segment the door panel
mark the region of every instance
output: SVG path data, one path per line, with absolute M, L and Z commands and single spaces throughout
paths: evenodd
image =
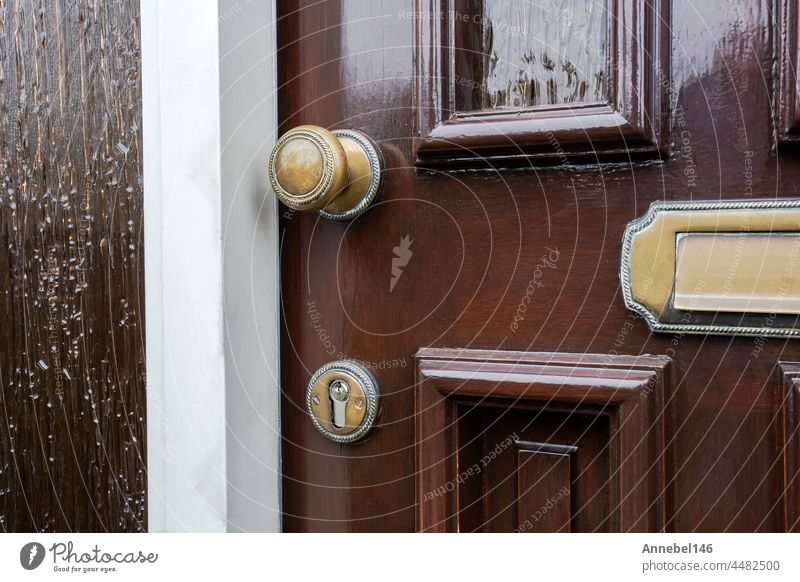
M 418 166 L 448 169 L 460 167 L 505 167 L 605 161 L 657 158 L 666 148 L 669 54 L 668 28 L 669 3 L 661 0 L 587 1 L 550 1 L 531 4 L 502 0 L 489 3 L 479 0 L 422 0 L 414 13 L 399 13 L 399 18 L 413 17 L 416 23 L 415 70 L 415 103 L 416 159 Z
M 488 531 L 535 530 L 561 492 L 564 505 L 570 507 L 569 531 L 657 531 L 663 528 L 664 453 L 662 396 L 671 383 L 671 361 L 667 358 L 610 356 L 424 349 L 417 356 L 415 419 L 418 531 Z M 565 455 L 570 478 L 551 491 L 550 480 L 566 469 L 547 465 L 542 456 Z M 537 466 L 549 467 L 546 472 L 535 472 Z
M 485 531 L 552 529 L 570 530 L 779 531 L 796 523 L 797 494 L 783 477 L 798 448 L 785 381 L 776 366 L 800 360 L 797 344 L 785 339 L 650 333 L 645 321 L 625 308 L 618 274 L 624 228 L 657 200 L 796 198 L 800 153 L 777 141 L 773 126 L 773 88 L 781 83 L 779 67 L 773 75 L 776 27 L 771 2 L 623 2 L 626 16 L 648 14 L 617 41 L 619 64 L 609 112 L 623 115 L 612 133 L 582 132 L 580 109 L 561 114 L 566 126 L 553 142 L 534 110 L 522 125 L 492 124 L 488 142 L 451 122 L 444 97 L 441 51 L 418 52 L 422 40 L 441 49 L 440 27 L 431 25 L 429 1 L 330 1 L 318 3 L 294 0 L 279 4 L 279 118 L 283 131 L 304 123 L 365 131 L 381 145 L 387 162 L 384 188 L 373 208 L 352 223 L 336 223 L 285 208 L 282 217 L 282 406 L 284 526 L 287 531 L 413 531 L 434 502 L 437 528 Z M 625 464 L 613 453 L 616 431 L 613 417 L 566 402 L 514 404 L 499 395 L 509 384 L 502 379 L 462 382 L 474 392 L 462 401 L 446 396 L 435 421 L 451 429 L 426 454 L 472 466 L 511 435 L 513 442 L 477 479 L 472 476 L 451 492 L 424 503 L 424 495 L 461 474 L 451 467 L 429 482 L 418 449 L 439 434 L 420 425 L 429 419 L 419 402 L 442 392 L 419 375 L 426 348 L 453 350 L 444 360 L 458 365 L 464 350 L 485 350 L 484 364 L 510 351 L 520 361 L 547 353 L 557 360 L 625 358 L 616 371 L 641 373 L 639 358 L 655 357 L 643 367 L 661 379 L 644 400 L 642 434 L 662 433 L 631 460 L 645 480 L 614 480 Z M 317 367 L 337 358 L 359 359 L 374 371 L 384 396 L 384 412 L 375 431 L 361 444 L 340 445 L 325 440 L 308 421 L 304 403 L 306 384 Z M 571 491 L 552 513 L 534 516 L 567 482 Z M 458 133 L 448 147 L 436 148 L 436 128 Z M 395 247 L 407 250 L 398 276 Z M 523 145 L 522 158 L 510 154 L 518 137 Z M 534 391 L 539 382 L 529 378 L 521 385 Z M 633 503 L 634 512 L 619 511 L 620 503 Z M 487 149 L 456 154 L 483 142 Z M 594 463 L 580 456 L 590 450 Z
M 144 285 L 144 264 L 139 6 L 138 0 L 88 3 L 59 0 L 45 3 L 22 0 L 0 3 L 0 238 L 0 459 L 0 531 L 143 531 L 146 527 Z
M 783 459 L 779 466 L 781 470 L 781 479 L 780 483 L 783 493 L 783 498 L 780 505 L 782 510 L 782 530 L 789 532 L 796 532 L 800 530 L 800 462 L 800 364 L 796 363 L 781 362 L 778 367 L 778 396 L 780 403 L 780 426 L 778 432 L 777 446 L 783 454 Z

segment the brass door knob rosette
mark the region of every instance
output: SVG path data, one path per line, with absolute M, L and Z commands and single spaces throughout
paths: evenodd
M 278 198 L 289 207 L 302 211 L 318 211 L 323 217 L 335 220 L 349 220 L 362 214 L 377 196 L 382 184 L 384 163 L 379 147 L 366 134 L 353 130 L 338 130 L 330 131 L 314 125 L 304 125 L 290 130 L 278 140 L 269 157 L 268 172 L 270 183 Z

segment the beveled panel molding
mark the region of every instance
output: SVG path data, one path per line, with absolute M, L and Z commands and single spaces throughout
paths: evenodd
M 465 36 L 456 32 L 457 24 L 473 11 L 480 10 L 480 3 L 473 0 L 417 0 L 415 123 L 418 140 L 415 146 L 417 165 L 426 168 L 496 167 L 590 163 L 660 157 L 666 150 L 669 68 L 669 3 L 664 0 L 608 0 L 604 1 L 606 39 L 605 46 L 605 97 L 597 101 L 535 106 L 531 107 L 460 110 L 456 97 L 458 83 L 479 84 L 481 79 L 473 78 L 476 68 L 472 66 L 466 71 L 455 70 L 464 53 L 475 55 L 478 51 L 457 45 Z
M 664 491 L 664 392 L 672 382 L 671 359 L 663 356 L 610 356 L 604 355 L 423 348 L 416 354 L 415 425 L 417 511 L 417 530 L 436 532 L 460 531 L 458 504 L 459 490 L 442 487 L 448 483 L 457 483 L 459 473 L 458 406 L 466 402 L 478 406 L 534 410 L 568 410 L 570 415 L 607 416 L 610 420 L 610 434 L 607 444 L 612 465 L 609 469 L 610 530 L 618 532 L 656 532 L 662 530 L 665 522 Z M 577 449 L 568 446 L 554 447 L 517 441 L 518 450 L 571 456 Z M 566 478 L 569 463 L 558 466 L 553 477 Z M 519 477 L 524 493 L 529 486 L 530 476 L 523 471 Z M 426 491 L 447 490 L 442 496 L 426 496 Z M 531 502 L 523 495 L 519 502 L 523 504 Z M 562 461 L 542 458 L 536 461 Z
M 779 465 L 779 482 L 781 486 L 781 497 L 783 501 L 783 529 L 787 532 L 800 532 L 800 363 L 788 362 L 780 362 L 778 368 L 779 418 L 777 443 L 782 461 Z
M 790 143 L 800 141 L 800 84 L 798 84 L 798 66 L 800 62 L 800 47 L 798 43 L 798 30 L 800 26 L 800 16 L 798 9 L 797 0 L 777 0 L 777 16 L 779 24 L 779 63 L 780 71 L 777 77 L 776 105 L 777 115 L 777 124 L 776 131 L 778 143 Z
M 643 316 L 652 330 L 658 332 L 793 337 L 800 337 L 800 200 L 762 200 L 752 201 L 654 203 L 645 215 L 627 225 L 623 239 L 620 276 L 626 306 Z

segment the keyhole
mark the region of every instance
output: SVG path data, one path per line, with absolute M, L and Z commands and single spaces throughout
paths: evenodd
M 332 405 L 332 423 L 337 428 L 343 428 L 346 423 L 346 404 L 350 394 L 349 386 L 344 382 L 340 380 L 334 380 L 329 387 L 329 394 Z

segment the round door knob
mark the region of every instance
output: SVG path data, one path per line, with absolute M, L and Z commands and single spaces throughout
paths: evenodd
M 276 142 L 269 159 L 268 172 L 271 185 L 278 198 L 289 207 L 302 211 L 319 211 L 322 216 L 336 220 L 349 220 L 363 213 L 380 192 L 383 175 L 383 160 L 379 147 L 365 134 L 352 130 L 339 130 L 329 131 L 319 126 L 305 125 L 290 130 Z

